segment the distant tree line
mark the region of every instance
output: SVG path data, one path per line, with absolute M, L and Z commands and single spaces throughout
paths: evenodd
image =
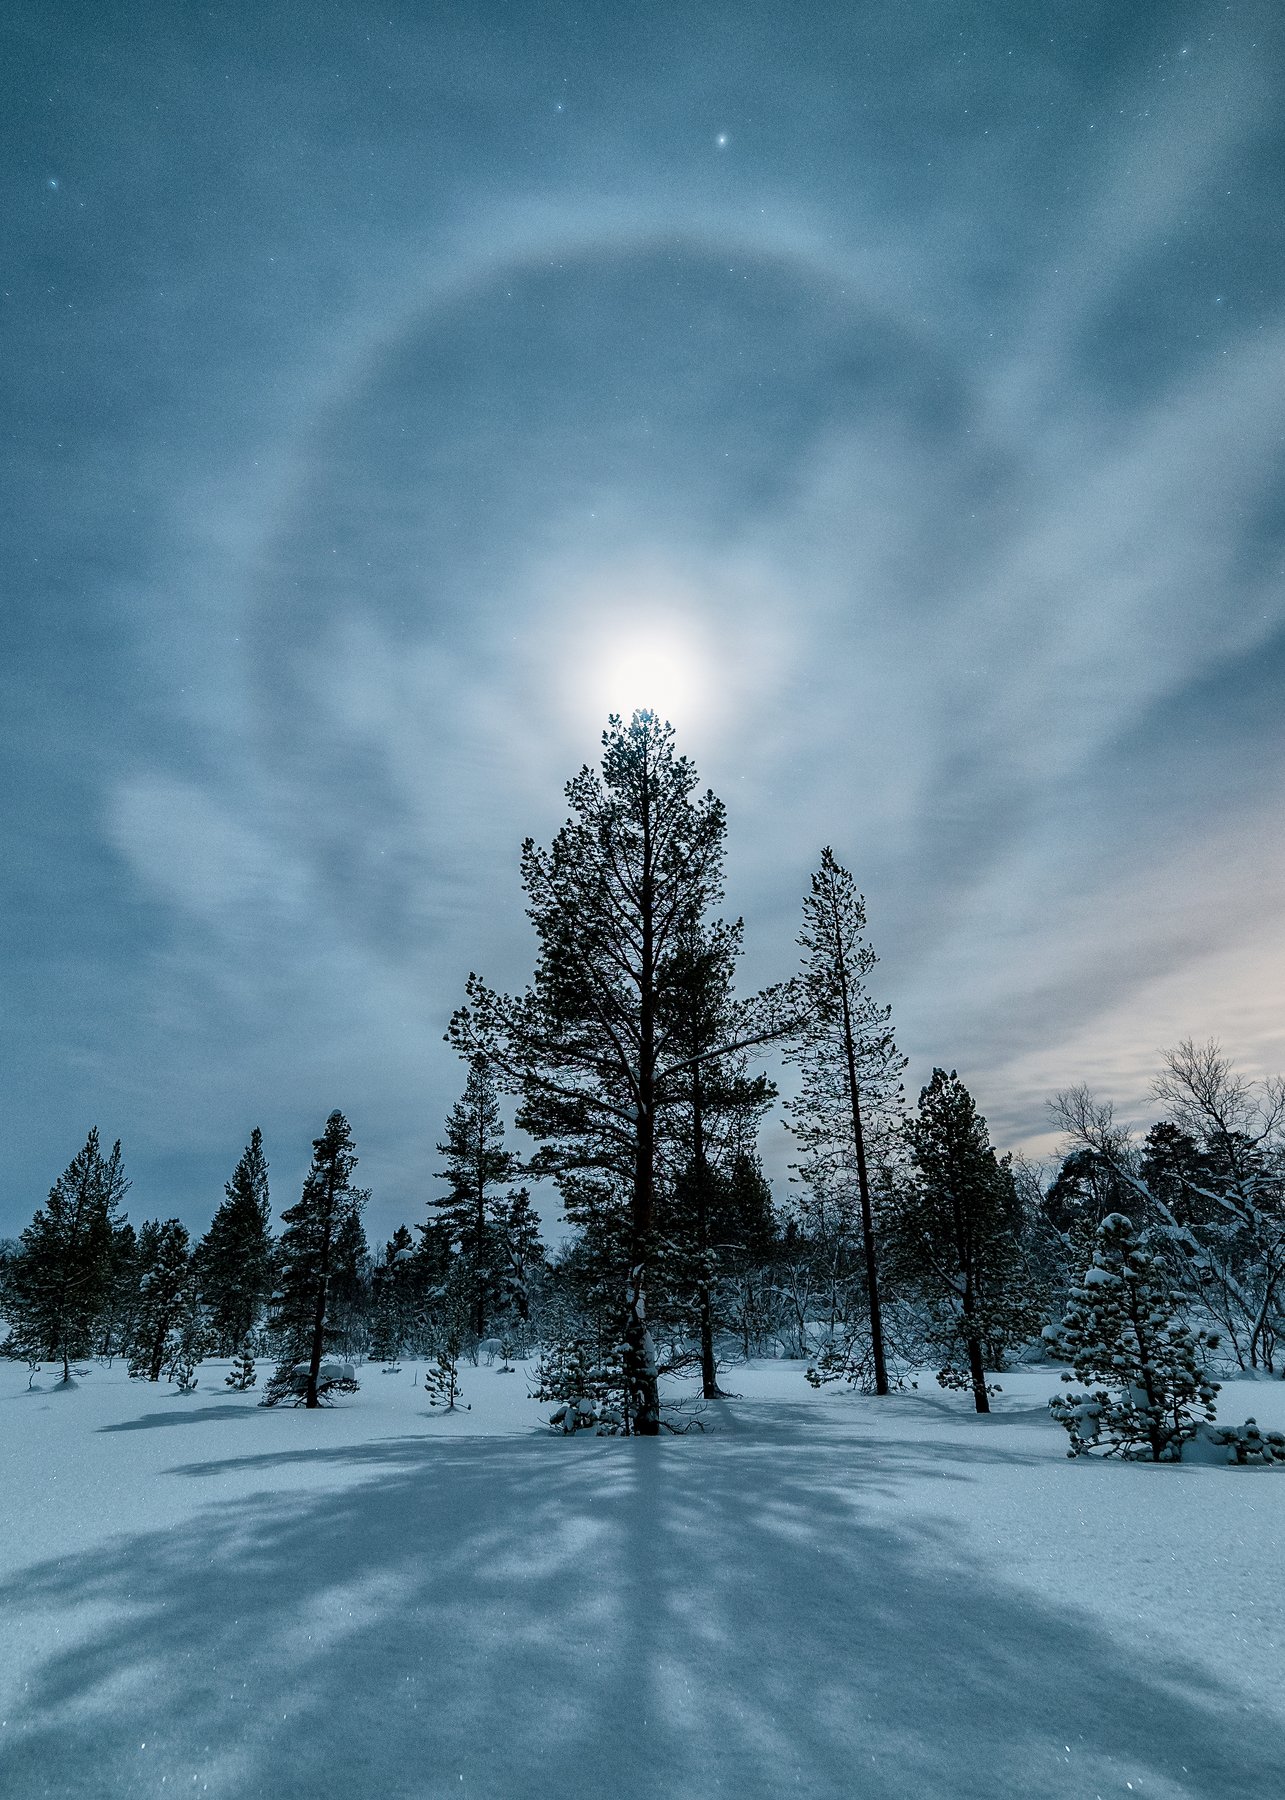
M 6 1354 L 57 1367 L 64 1382 L 88 1358 L 124 1356 L 137 1378 L 189 1384 L 202 1356 L 234 1358 L 230 1385 L 254 1386 L 256 1356 L 274 1360 L 263 1400 L 313 1406 L 355 1386 L 363 1359 L 394 1369 L 408 1355 L 433 1362 L 430 1390 L 455 1402 L 460 1356 L 539 1356 L 536 1381 L 559 1426 L 651 1434 L 692 1422 L 665 1402 L 662 1376 L 687 1373 L 710 1401 L 738 1358 L 798 1357 L 812 1379 L 884 1394 L 924 1366 L 987 1411 L 994 1378 L 1018 1357 L 1057 1353 L 1088 1369 L 1108 1328 L 1085 1294 L 1145 1274 L 1191 1384 L 1214 1350 L 1243 1369 L 1280 1373 L 1285 1326 L 1285 1084 L 1244 1080 L 1216 1045 L 1185 1042 L 1167 1055 L 1153 1090 L 1161 1118 L 1140 1138 L 1084 1087 L 1053 1102 L 1067 1151 L 1050 1169 L 997 1154 L 971 1094 L 955 1072 L 939 1068 L 910 1107 L 889 1008 L 874 996 L 865 903 L 850 872 L 826 848 L 803 901 L 797 970 L 749 997 L 735 986 L 744 925 L 721 916 L 726 813 L 675 747 L 672 729 L 647 712 L 608 722 L 600 769 L 583 768 L 566 789 L 571 816 L 547 849 L 524 843 L 521 872 L 537 946 L 532 986 L 508 996 L 473 974 L 447 1034 L 466 1066 L 461 1096 L 443 1124 L 437 1194 L 374 1255 L 367 1244 L 352 1132 L 341 1112 L 327 1119 L 301 1193 L 273 1234 L 262 1136 L 253 1132 L 206 1235 L 194 1244 L 178 1219 L 127 1223 L 120 1144 L 104 1155 L 95 1130 L 0 1266 Z M 756 1060 L 772 1045 L 798 1073 L 785 1113 L 798 1150 L 787 1192 L 774 1196 L 759 1157 L 759 1129 L 778 1092 Z M 552 1257 L 543 1244 L 532 1184 L 553 1184 L 571 1234 Z M 505 1099 L 531 1150 L 521 1159 L 505 1142 Z

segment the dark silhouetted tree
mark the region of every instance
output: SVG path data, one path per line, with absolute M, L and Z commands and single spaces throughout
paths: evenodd
M 471 1292 L 471 1328 L 479 1339 L 486 1335 L 489 1316 L 497 1302 L 506 1256 L 497 1221 L 504 1207 L 504 1196 L 497 1192 L 515 1179 L 518 1159 L 504 1147 L 504 1127 L 494 1079 L 483 1055 L 472 1056 L 464 1092 L 447 1117 L 445 1141 L 436 1146 L 446 1165 L 440 1176 L 450 1185 L 447 1197 L 433 1202 L 442 1221 L 447 1225 L 464 1264 L 463 1278 Z
M 874 1392 L 887 1395 L 889 1388 L 870 1163 L 872 1132 L 884 1137 L 897 1121 L 902 1095 L 900 1080 L 906 1061 L 898 1054 L 890 1025 L 890 1007 L 875 1004 L 865 982 L 877 959 L 865 938 L 866 907 L 851 875 L 826 847 L 804 904 L 804 923 L 798 941 L 804 952 L 801 986 L 805 1001 L 805 1023 L 790 1053 L 802 1072 L 801 1093 L 790 1105 L 791 1126 L 805 1154 L 798 1171 L 805 1182 L 835 1199 L 846 1214 L 855 1198 L 867 1297 Z
M 261 1130 L 256 1127 L 225 1189 L 225 1196 L 195 1254 L 200 1287 L 210 1326 L 221 1354 L 232 1354 L 242 1347 L 271 1295 L 273 1278 L 268 1167 L 263 1151 Z
M 776 1091 L 764 1075 L 750 1075 L 743 1051 L 719 1054 L 719 1048 L 746 1036 L 747 1014 L 734 998 L 733 983 L 743 937 L 741 923 L 695 922 L 682 939 L 662 1015 L 675 1068 L 669 1086 L 662 1154 L 666 1178 L 661 1270 L 671 1311 L 680 1318 L 686 1307 L 694 1307 L 704 1399 L 720 1398 L 715 1349 L 715 1294 L 728 1260 L 758 1229 L 756 1222 L 737 1215 L 740 1200 L 757 1208 L 758 1192 L 743 1180 L 745 1152 L 752 1155 L 759 1123 Z
M 357 1161 L 351 1130 L 341 1111 L 330 1114 L 323 1135 L 314 1142 L 312 1163 L 299 1201 L 281 1215 L 285 1226 L 280 1245 L 280 1283 L 270 1327 L 280 1336 L 280 1362 L 266 1389 L 262 1404 L 272 1405 L 287 1400 L 315 1409 L 329 1393 L 355 1389 L 351 1376 L 323 1372 L 332 1301 L 332 1283 L 343 1274 L 366 1195 L 353 1187 L 351 1178 Z
M 898 1278 L 921 1294 L 934 1318 L 933 1336 L 946 1356 L 938 1379 L 944 1386 L 971 1387 L 977 1412 L 990 1411 L 984 1368 L 988 1349 L 998 1362 L 1007 1349 L 1036 1331 L 1042 1314 L 1018 1237 L 1019 1210 L 1010 1172 L 991 1149 L 986 1123 L 957 1074 L 936 1069 L 905 1129 L 913 1168 L 889 1205 L 885 1226 L 890 1262 Z
M 522 1096 L 517 1122 L 546 1148 L 542 1167 L 550 1172 L 599 1170 L 598 1194 L 621 1215 L 622 1321 L 629 1416 L 637 1433 L 654 1436 L 661 1428 L 657 1360 L 647 1320 L 647 1272 L 657 1244 L 657 1153 L 665 1108 L 678 1103 L 691 1060 L 677 1050 L 665 1018 L 686 938 L 722 896 L 725 810 L 711 792 L 695 800 L 696 770 L 675 752 L 673 728 L 643 710 L 627 724 L 613 716 L 604 735 L 601 773 L 586 766 L 566 787 L 572 815 L 545 851 L 528 838 L 522 852 L 522 877 L 539 946 L 534 986 L 517 998 L 493 992 L 474 974 L 468 979 L 467 1004 L 453 1018 L 448 1038 L 463 1056 L 484 1055 L 498 1083 Z M 779 1018 L 757 1024 L 751 1041 L 780 1031 Z M 705 1053 L 711 1060 L 738 1047 L 721 1043 Z
M 158 1381 L 173 1348 L 172 1337 L 189 1309 L 194 1281 L 187 1229 L 178 1219 L 146 1222 L 140 1234 L 140 1277 L 138 1302 L 132 1326 L 129 1372 L 132 1377 Z
M 523 1187 L 509 1192 L 498 1210 L 498 1232 L 505 1259 L 504 1298 L 522 1325 L 528 1324 L 532 1316 L 532 1286 L 538 1272 L 545 1268 L 546 1252 L 541 1235 L 541 1223 L 528 1190 Z
M 90 1131 L 85 1145 L 51 1189 L 48 1201 L 23 1232 L 10 1278 L 10 1354 L 22 1355 L 30 1348 L 43 1358 L 62 1363 L 62 1382 L 70 1382 L 72 1361 L 93 1354 L 105 1308 L 110 1304 L 117 1209 L 130 1184 L 123 1174 L 120 1142 L 103 1158 L 96 1127 Z

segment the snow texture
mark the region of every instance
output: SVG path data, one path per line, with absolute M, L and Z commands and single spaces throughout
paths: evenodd
M 122 1368 L 92 1368 L 71 1392 L 1 1363 L 0 1792 L 24 1800 L 202 1795 L 263 1800 L 602 1800 L 776 1800 L 795 1793 L 817 1800 L 1107 1800 L 1279 1800 L 1285 1697 L 1282 1672 L 1284 1482 L 1267 1468 L 1070 1462 L 1046 1404 L 1058 1378 L 1048 1369 L 1007 1374 L 990 1418 L 973 1415 L 969 1398 L 922 1389 L 881 1400 L 807 1388 L 800 1363 L 760 1364 L 726 1374 L 742 1398 L 709 1405 L 705 1431 L 660 1441 L 553 1435 L 522 1377 L 470 1369 L 471 1413 L 430 1413 L 416 1365 L 326 1410 L 265 1409 L 223 1386 L 228 1363 L 205 1363 L 195 1395 L 129 1382 Z M 1285 1384 L 1228 1382 L 1220 1399 L 1224 1417 L 1285 1428 Z

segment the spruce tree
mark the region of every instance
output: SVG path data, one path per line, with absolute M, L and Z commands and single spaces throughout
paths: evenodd
M 798 941 L 804 952 L 802 977 L 806 1022 L 790 1054 L 802 1072 L 801 1094 L 790 1104 L 791 1126 L 805 1154 L 799 1171 L 806 1182 L 831 1194 L 851 1188 L 856 1204 L 869 1314 L 871 1361 L 875 1394 L 888 1394 L 889 1386 L 871 1176 L 871 1133 L 885 1134 L 898 1115 L 905 1059 L 898 1054 L 890 1025 L 890 1007 L 875 1004 L 865 981 L 877 960 L 866 939 L 866 905 L 851 875 L 826 847 L 804 904 L 804 923 Z
M 464 1092 L 447 1117 L 445 1141 L 436 1146 L 446 1165 L 439 1175 L 450 1185 L 447 1196 L 433 1202 L 463 1257 L 471 1290 L 471 1329 L 478 1339 L 484 1338 L 502 1275 L 505 1253 L 497 1223 L 504 1199 L 495 1192 L 515 1179 L 518 1159 L 503 1147 L 504 1129 L 494 1078 L 483 1055 L 472 1056 Z
M 1217 1347 L 1216 1335 L 1191 1331 L 1178 1316 L 1179 1298 L 1171 1289 L 1161 1258 L 1144 1245 L 1127 1216 L 1108 1214 L 1098 1229 L 1093 1263 L 1071 1294 L 1059 1335 L 1059 1347 L 1073 1364 L 1074 1378 L 1095 1385 L 1090 1392 L 1054 1396 L 1049 1408 L 1071 1436 L 1070 1457 L 1096 1449 L 1128 1458 L 1175 1462 L 1201 1422 L 1213 1420 L 1217 1386 L 1203 1370 L 1203 1354 Z
M 755 1143 L 758 1125 L 776 1090 L 764 1075 L 750 1076 L 744 1053 L 717 1054 L 719 1046 L 735 1042 L 747 1020 L 733 997 L 733 981 L 743 937 L 741 924 L 695 922 L 684 938 L 663 1015 L 676 1063 L 666 1121 L 666 1159 L 671 1166 L 659 1272 L 674 1310 L 694 1309 L 704 1398 L 724 1398 L 718 1383 L 715 1349 L 715 1290 L 726 1259 L 756 1228 L 738 1215 L 738 1200 L 758 1201 L 753 1186 L 731 1178 L 733 1166 L 744 1168 L 743 1152 Z
M 232 1354 L 241 1348 L 257 1321 L 272 1291 L 272 1247 L 267 1163 L 263 1153 L 261 1130 L 256 1126 L 224 1190 L 225 1196 L 195 1254 L 201 1292 L 220 1355 Z
M 371 1357 L 391 1365 L 397 1364 L 411 1335 L 416 1309 L 415 1277 L 417 1260 L 411 1234 L 405 1225 L 399 1225 L 386 1245 L 382 1261 L 373 1271 L 371 1317 L 368 1352 Z
M 133 1225 L 125 1219 L 113 1227 L 109 1274 L 98 1324 L 98 1355 L 107 1358 L 127 1349 L 131 1340 L 141 1274 L 138 1257 L 137 1236 Z
M 110 1304 L 117 1211 L 130 1182 L 124 1177 L 119 1140 L 105 1159 L 101 1153 L 97 1128 L 52 1188 L 47 1202 L 23 1232 L 11 1275 L 9 1353 L 25 1357 L 27 1350 L 62 1365 L 62 1382 L 71 1382 L 71 1362 L 94 1353 L 105 1309 Z
M 366 1353 L 371 1305 L 372 1260 L 361 1214 L 369 1197 L 369 1191 L 353 1189 L 353 1204 L 339 1227 L 335 1240 L 328 1306 L 328 1337 L 331 1344 L 345 1359 Z
M 459 1338 L 467 1326 L 468 1295 L 461 1295 L 455 1273 L 456 1258 L 450 1228 L 438 1218 L 414 1226 L 421 1240 L 414 1252 L 414 1266 L 410 1276 L 416 1299 L 415 1338 L 433 1345 L 447 1337 Z
M 531 1322 L 533 1284 L 546 1262 L 546 1250 L 541 1236 L 540 1219 L 533 1206 L 529 1191 L 523 1187 L 511 1191 L 498 1209 L 497 1228 L 505 1259 L 504 1296 L 506 1303 L 514 1312 L 521 1328 Z
M 140 1236 L 140 1277 L 138 1302 L 131 1330 L 129 1376 L 157 1382 L 174 1346 L 171 1339 L 190 1307 L 193 1285 L 188 1232 L 178 1219 L 163 1222 L 147 1221 Z
M 603 1435 L 616 1435 L 628 1432 L 628 1388 L 625 1380 L 624 1344 L 594 1347 L 586 1339 L 580 1337 L 553 1343 L 547 1348 L 536 1371 L 536 1386 L 533 1399 L 556 1406 L 548 1421 L 552 1430 L 568 1436 L 587 1429 Z
M 213 1350 L 214 1340 L 206 1320 L 193 1270 L 189 1267 L 188 1278 L 180 1294 L 176 1313 L 169 1336 L 164 1368 L 167 1379 L 178 1385 L 181 1391 L 190 1392 L 196 1390 L 198 1365 Z
M 995 1361 L 1039 1327 L 1040 1307 L 1016 1233 L 1018 1212 L 1011 1175 L 992 1150 L 986 1124 L 956 1073 L 936 1069 L 905 1129 L 913 1169 L 892 1197 L 883 1225 L 890 1263 L 899 1279 L 918 1293 L 929 1309 L 931 1333 L 945 1355 L 937 1379 L 942 1386 L 971 1388 L 978 1413 L 990 1411 L 985 1369 L 987 1351 Z
M 453 1016 L 448 1039 L 463 1056 L 484 1055 L 499 1084 L 521 1096 L 518 1124 L 544 1145 L 543 1169 L 575 1182 L 578 1171 L 596 1170 L 600 1196 L 619 1218 L 621 1335 L 627 1347 L 628 1412 L 639 1434 L 655 1435 L 661 1428 L 657 1358 L 647 1319 L 647 1278 L 659 1227 L 657 1159 L 667 1109 L 679 1102 L 680 1077 L 692 1063 L 672 1050 L 664 1020 L 666 1000 L 677 975 L 683 940 L 721 897 L 725 810 L 711 792 L 695 800 L 696 770 L 675 751 L 673 729 L 642 710 L 627 725 L 613 715 L 604 734 L 601 774 L 586 766 L 566 788 L 572 814 L 547 851 L 526 840 L 521 873 L 539 946 L 534 986 L 518 998 L 499 994 L 471 974 L 466 1005 Z M 776 994 L 765 997 L 745 1044 L 780 1035 L 783 1024 Z M 727 1055 L 737 1044 L 718 1044 L 706 1056 Z
M 344 1244 L 352 1242 L 354 1225 L 360 1232 L 360 1214 L 367 1195 L 353 1187 L 351 1177 L 357 1161 L 350 1128 L 342 1112 L 331 1113 L 322 1135 L 313 1143 L 313 1159 L 298 1202 L 282 1214 L 285 1229 L 280 1242 L 280 1283 L 270 1327 L 280 1338 L 279 1363 L 260 1404 L 271 1405 L 286 1401 L 315 1409 L 334 1391 L 355 1391 L 356 1384 L 345 1365 L 325 1361 L 326 1341 L 334 1333 L 331 1319 L 332 1283 L 344 1262 Z

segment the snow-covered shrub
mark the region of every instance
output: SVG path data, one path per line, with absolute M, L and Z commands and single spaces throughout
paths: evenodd
M 1057 1342 L 1073 1369 L 1062 1378 L 1091 1384 L 1089 1391 L 1055 1396 L 1049 1403 L 1053 1416 L 1070 1434 L 1069 1457 L 1096 1450 L 1134 1460 L 1178 1461 L 1201 1422 L 1213 1420 L 1217 1386 L 1201 1367 L 1204 1354 L 1217 1346 L 1217 1337 L 1202 1331 L 1193 1333 L 1176 1315 L 1177 1297 L 1170 1291 L 1161 1260 L 1145 1248 L 1128 1217 L 1113 1212 L 1098 1227 L 1093 1264 L 1071 1293 Z
M 577 1339 L 549 1347 L 538 1366 L 533 1399 L 556 1404 L 548 1423 L 553 1430 L 569 1435 L 581 1430 L 593 1430 L 602 1435 L 628 1434 L 628 1421 L 624 1369 L 625 1345 L 615 1345 L 597 1354 L 584 1339 Z
M 1222 1426 L 1210 1423 L 1200 1424 L 1195 1435 L 1184 1447 L 1183 1458 L 1184 1462 L 1200 1462 L 1246 1466 L 1285 1466 L 1285 1432 L 1262 1430 L 1251 1417 L 1241 1426 Z
M 166 1352 L 167 1358 L 164 1371 L 168 1380 L 177 1385 L 182 1392 L 194 1392 L 197 1385 L 197 1370 L 201 1361 L 216 1348 L 216 1340 L 208 1325 L 194 1284 L 189 1283 L 183 1298 L 181 1312 L 171 1332 Z
M 269 1382 L 261 1405 L 272 1405 L 284 1402 L 293 1405 L 305 1405 L 307 1401 L 310 1360 L 300 1360 L 283 1371 L 279 1368 Z M 355 1365 L 332 1357 L 323 1357 L 319 1363 L 316 1392 L 319 1404 L 330 1404 L 334 1394 L 352 1394 L 358 1392 Z

